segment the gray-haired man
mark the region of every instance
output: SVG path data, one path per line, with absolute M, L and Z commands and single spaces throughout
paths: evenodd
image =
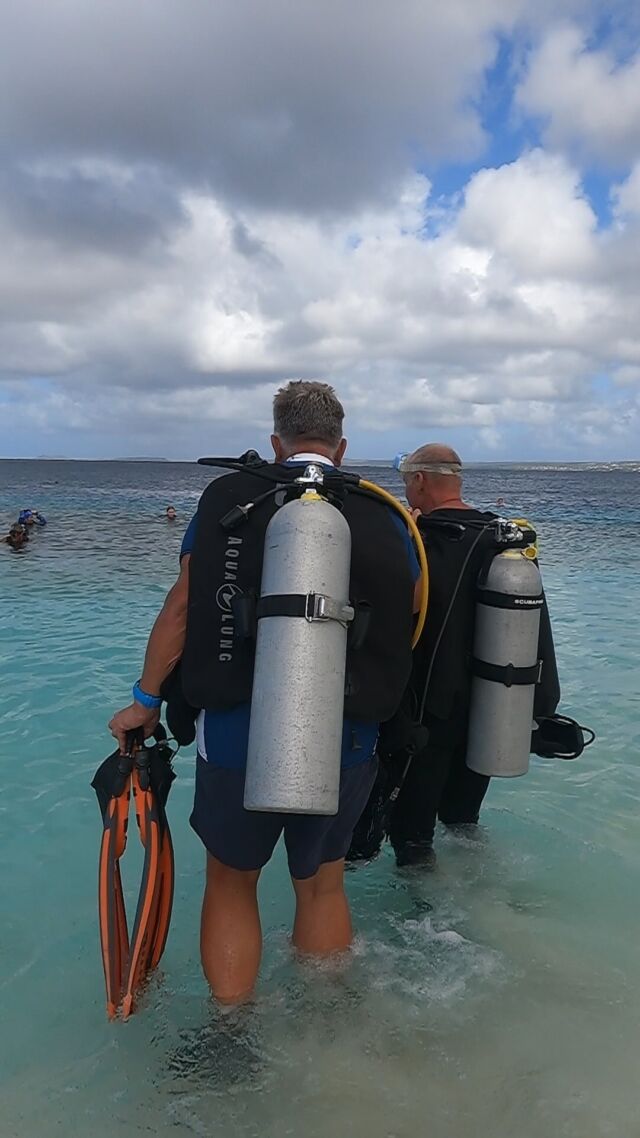
M 183 541 L 180 575 L 151 634 L 142 675 L 136 689 L 143 699 L 158 700 L 161 686 L 177 659 L 182 659 L 182 680 L 190 702 L 202 708 L 197 723 L 198 752 L 195 799 L 191 822 L 207 849 L 207 878 L 201 923 L 201 952 L 204 971 L 214 994 L 222 1001 L 235 1002 L 249 996 L 255 984 L 261 955 L 261 931 L 256 892 L 259 875 L 283 833 L 296 900 L 293 944 L 305 953 L 325 954 L 346 949 L 352 940 L 351 920 L 343 885 L 344 862 L 354 827 L 366 803 L 376 775 L 376 746 L 379 722 L 395 712 L 411 670 L 411 640 L 417 561 L 406 532 L 387 507 L 360 495 L 348 494 L 343 509 L 352 534 L 350 597 L 371 604 L 370 623 L 363 644 L 347 663 L 352 682 L 345 698 L 339 809 L 335 817 L 249 812 L 242 807 L 250 712 L 250 680 L 255 646 L 241 649 L 250 653 L 249 685 L 241 667 L 216 668 L 220 614 L 215 608 L 219 552 L 226 550 L 219 522 L 232 508 L 264 495 L 265 482 L 249 470 L 215 479 L 204 493 Z M 324 383 L 291 382 L 275 396 L 272 446 L 277 463 L 340 466 L 347 444 L 342 435 L 343 409 L 332 388 Z M 251 513 L 252 540 L 244 542 L 243 591 L 259 593 L 264 531 L 278 504 L 273 498 Z M 150 735 L 160 714 L 135 702 L 112 719 L 110 727 L 122 746 L 126 732 L 140 725 Z
M 491 779 L 468 768 L 465 761 L 471 684 L 470 659 L 473 639 L 477 577 L 488 553 L 495 550 L 489 529 L 497 514 L 477 511 L 462 499 L 462 464 L 459 455 L 448 445 L 436 443 L 425 445 L 406 457 L 400 465 L 408 502 L 418 523 L 429 563 L 429 606 L 426 623 L 415 653 L 409 693 L 412 709 L 421 709 L 421 722 L 429 731 L 429 744 L 410 760 L 386 827 L 399 866 L 421 865 L 428 870 L 436 865 L 433 843 L 437 818 L 448 826 L 475 826 Z M 560 692 L 547 605 L 541 611 L 539 658 L 544 660 L 543 679 L 536 689 L 534 715 L 552 715 L 558 705 Z M 376 809 L 376 790 L 355 831 L 350 861 L 374 856 L 385 836 Z

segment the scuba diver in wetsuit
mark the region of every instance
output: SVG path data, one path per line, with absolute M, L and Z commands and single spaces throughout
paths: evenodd
M 472 654 L 477 582 L 482 567 L 495 552 L 492 522 L 498 515 L 477 511 L 462 500 L 462 463 L 455 451 L 445 445 L 429 444 L 409 455 L 400 466 L 408 501 L 416 519 L 427 553 L 430 582 L 430 601 L 425 627 L 415 652 L 412 675 L 405 701 L 407 714 L 419 720 L 428 733 L 428 741 L 406 762 L 400 757 L 401 776 L 395 780 L 394 798 L 388 801 L 389 769 L 383 771 L 355 832 L 348 860 L 361 860 L 376 855 L 386 833 L 394 847 L 398 866 L 420 864 L 431 869 L 435 864 L 433 842 L 437 818 L 448 826 L 476 824 L 491 779 L 470 769 L 465 763 L 472 677 L 469 662 Z M 538 658 L 543 661 L 540 681 L 535 688 L 534 716 L 551 716 L 561 696 L 546 600 L 541 608 Z

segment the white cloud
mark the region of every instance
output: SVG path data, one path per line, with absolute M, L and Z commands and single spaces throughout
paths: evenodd
M 208 182 L 223 199 L 305 211 L 343 210 L 357 203 L 389 201 L 407 169 L 415 163 L 445 156 L 467 158 L 479 152 L 485 138 L 477 108 L 485 70 L 495 60 L 499 34 L 507 34 L 525 9 L 525 0 L 450 0 L 445 4 L 420 0 L 295 0 L 140 0 L 132 5 L 128 0 L 23 0 L 6 14 L 0 46 L 0 68 L 10 97 L 0 104 L 0 125 L 8 154 L 38 158 L 81 153 L 85 159 L 140 161 L 172 170 L 181 182 L 195 188 Z
M 633 434 L 639 424 L 633 399 L 604 411 L 592 389 L 593 378 L 612 373 L 621 394 L 632 386 L 640 359 L 640 267 L 629 252 L 628 230 L 615 226 L 607 233 L 597 232 L 576 171 L 558 156 L 536 151 L 511 164 L 473 174 L 460 201 L 444 215 L 438 202 L 438 229 L 432 233 L 429 181 L 413 175 L 401 189 L 393 208 L 322 221 L 252 208 L 234 212 L 208 195 L 185 194 L 180 204 L 185 223 L 176 228 L 162 255 L 111 257 L 106 272 L 102 252 L 92 261 L 84 248 L 68 252 L 65 281 L 92 279 L 90 291 L 68 287 L 61 298 L 56 292 L 56 247 L 21 238 L 24 295 L 39 296 L 28 319 L 6 323 L 0 339 L 4 360 L 27 362 L 54 387 L 34 400 L 26 384 L 21 406 L 37 405 L 37 423 L 83 425 L 84 429 L 115 431 L 124 419 L 134 435 L 138 419 L 186 449 L 190 429 L 236 424 L 239 430 L 265 430 L 273 387 L 286 375 L 319 375 L 335 380 L 358 431 L 473 429 L 484 447 L 504 445 L 514 422 L 566 441 L 581 422 L 585 441 Z M 38 320 L 39 306 L 50 309 L 48 320 Z M 562 404 L 572 406 L 568 417 L 557 413 Z M 557 419 L 570 423 L 558 433 Z
M 640 151 L 640 51 L 620 63 L 607 47 L 589 47 L 588 30 L 574 25 L 566 25 L 551 29 L 531 55 L 526 74 L 520 85 L 517 97 L 520 105 L 527 113 L 542 117 L 545 123 L 544 134 L 545 142 L 552 147 L 575 149 L 586 156 L 625 166 L 632 163 Z
M 623 5 L 606 6 L 614 34 L 606 48 L 588 39 L 602 0 L 540 0 L 533 12 L 525 0 L 411 0 L 301 1 L 171 0 L 112 1 L 24 0 L 7 17 L 0 46 L 0 66 L 11 97 L 0 101 L 4 164 L 0 179 L 0 449 L 9 450 L 23 427 L 24 447 L 42 449 L 29 432 L 77 440 L 122 454 L 127 431 L 138 454 L 147 429 L 154 453 L 191 454 L 199 438 L 251 441 L 268 426 L 270 396 L 280 379 L 297 375 L 332 378 L 343 396 L 356 434 L 386 451 L 389 431 L 455 433 L 485 448 L 507 449 L 513 423 L 541 445 L 575 448 L 599 438 L 633 442 L 638 426 L 640 181 L 640 62 L 630 54 L 619 64 Z M 512 48 L 512 81 L 522 43 L 537 43 L 526 61 L 518 93 L 520 109 L 542 118 L 547 142 L 511 161 L 477 170 L 449 198 L 434 189 L 442 160 L 480 161 L 496 93 L 483 102 L 501 36 Z M 611 193 L 612 223 L 603 229 L 582 187 L 580 162 L 586 154 L 629 166 Z
M 596 226 L 596 219 L 592 209 L 582 194 L 579 175 L 561 156 L 549 156 L 539 149 L 513 163 L 497 169 L 481 170 L 473 176 L 465 194 L 465 205 L 459 226 L 459 232 L 473 243 L 489 249 L 528 276 L 553 277 L 556 273 L 563 277 L 579 277 L 593 267 L 594 250 L 592 236 Z

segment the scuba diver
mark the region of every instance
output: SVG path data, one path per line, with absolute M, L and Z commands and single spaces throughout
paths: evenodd
M 477 511 L 462 500 L 462 463 L 457 453 L 446 445 L 428 444 L 401 460 L 398 467 L 427 553 L 430 583 L 430 602 L 425 627 L 414 654 L 413 671 L 403 706 L 426 733 L 413 750 L 395 755 L 396 772 L 382 766 L 378 782 L 354 833 L 348 861 L 366 860 L 376 855 L 386 834 L 392 843 L 398 866 L 420 865 L 430 870 L 437 863 L 433 845 L 436 819 L 451 827 L 475 825 L 490 782 L 489 773 L 524 773 L 521 769 L 504 771 L 493 768 L 492 739 L 480 739 L 488 753 L 470 769 L 468 751 L 473 679 L 474 634 L 478 579 L 483 567 L 493 564 L 500 547 L 495 542 L 511 523 L 499 522 L 493 513 Z M 550 621 L 536 568 L 517 551 L 515 566 L 535 574 L 534 596 L 515 599 L 524 606 L 538 609 L 539 613 L 517 612 L 517 617 L 535 619 L 532 669 L 520 669 L 524 675 L 504 678 L 499 667 L 483 664 L 491 688 L 527 682 L 530 695 L 534 682 L 533 718 L 552 717 L 561 698 Z M 532 720 L 529 706 L 529 716 L 523 715 L 527 764 Z M 490 594 L 502 612 L 511 599 Z M 475 735 L 491 733 L 491 726 Z M 488 707 L 486 690 L 482 697 Z
M 9 544 L 11 548 L 17 551 L 22 549 L 29 542 L 29 535 L 25 526 L 19 523 L 14 523 L 10 528 L 9 532 L 4 539 L 5 543 Z
M 168 696 L 167 721 L 178 741 L 197 738 L 196 788 L 191 824 L 206 848 L 207 862 L 201 929 L 202 967 L 215 998 L 232 1004 L 251 996 L 258 974 L 262 947 L 257 882 L 283 833 L 296 902 L 292 942 L 302 952 L 321 956 L 348 949 L 352 940 L 351 919 L 343 882 L 345 856 L 376 777 L 378 724 L 394 716 L 410 676 L 414 618 L 426 565 L 422 551 L 417 559 L 400 506 L 389 494 L 339 470 L 347 445 L 342 433 L 344 411 L 333 389 L 324 383 L 295 381 L 280 389 L 274 399 L 273 462 L 267 463 L 252 451 L 240 459 L 201 460 L 236 471 L 213 480 L 204 492 L 183 540 L 180 573 L 153 627 L 132 704 L 115 714 L 108 726 L 125 753 L 130 732 L 140 730 L 146 738 L 157 728 L 163 696 Z M 424 622 L 427 589 L 423 589 L 418 627 Z M 335 765 L 326 760 L 333 747 Z

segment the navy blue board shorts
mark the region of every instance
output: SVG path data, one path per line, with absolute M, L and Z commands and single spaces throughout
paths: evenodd
M 340 788 L 338 812 L 335 816 L 298 815 L 244 810 L 243 802 L 250 713 L 250 705 L 243 705 L 225 712 L 207 712 L 199 717 L 195 796 L 190 823 L 210 854 L 227 866 L 240 870 L 258 870 L 269 861 L 279 839 L 283 833 L 291 876 L 300 880 L 313 876 L 322 863 L 338 860 L 346 856 L 354 829 L 366 805 L 377 771 L 376 749 L 378 724 L 345 719 L 343 727 Z

